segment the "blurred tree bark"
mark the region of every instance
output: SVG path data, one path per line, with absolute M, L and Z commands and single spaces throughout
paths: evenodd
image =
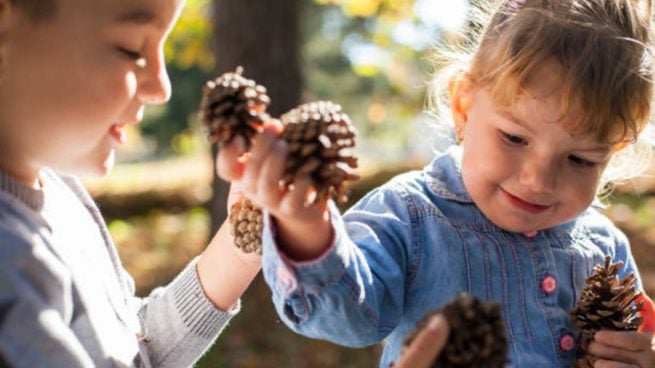
M 238 65 L 243 66 L 245 77 L 252 79 L 267 88 L 273 102 L 267 111 L 275 117 L 299 103 L 302 86 L 300 64 L 300 43 L 299 26 L 301 5 L 299 0 L 215 0 L 214 21 L 214 48 L 216 64 L 215 71 L 216 75 L 235 70 Z M 210 206 L 213 234 L 227 217 L 226 202 L 229 189 L 229 184 L 214 175 L 212 200 Z M 217 150 L 215 146 L 212 150 L 215 156 Z

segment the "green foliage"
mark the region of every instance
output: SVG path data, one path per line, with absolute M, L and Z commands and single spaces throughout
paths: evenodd
M 171 33 L 165 47 L 165 53 L 167 60 L 181 70 L 187 70 L 193 67 L 197 67 L 206 72 L 210 72 L 214 65 L 214 61 L 213 54 L 210 47 L 211 43 L 211 0 L 188 0 L 181 16 Z
M 420 37 L 435 41 L 441 37 L 441 30 L 432 25 L 428 28 L 416 13 L 417 4 L 426 0 L 315 0 L 300 3 L 302 7 L 302 66 L 304 78 L 304 100 L 329 99 L 339 103 L 355 122 L 360 132 L 360 139 L 368 141 L 374 146 L 400 150 L 398 157 L 414 143 L 410 123 L 423 111 L 426 81 L 432 68 L 427 61 L 428 43 L 414 42 Z M 197 130 L 196 113 L 204 81 L 210 78 L 214 63 L 211 47 L 213 2 L 209 0 L 189 0 L 178 23 L 171 34 L 165 50 L 173 87 L 172 100 L 162 108 L 151 108 L 142 126 L 144 137 L 154 140 L 157 154 L 162 155 L 188 152 L 189 148 L 185 137 Z M 408 28 L 418 32 L 399 41 L 398 30 Z M 459 4 L 466 0 L 452 1 Z

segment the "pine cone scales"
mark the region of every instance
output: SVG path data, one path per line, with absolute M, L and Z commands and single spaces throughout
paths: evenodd
M 262 211 L 258 208 L 249 200 L 244 198 L 244 199 L 234 204 L 231 209 L 229 220 L 231 227 L 231 234 L 235 237 L 235 245 L 247 253 L 254 252 L 261 255 L 261 235 L 263 227 L 263 220 Z
M 346 150 L 355 146 L 355 132 L 347 115 L 341 112 L 340 106 L 329 102 L 319 102 L 302 105 L 288 112 L 281 118 L 284 128 L 282 139 L 286 140 L 291 148 L 283 182 L 289 188 L 298 174 L 308 174 L 312 179 L 316 194 L 314 201 L 334 197 L 341 203 L 347 200 L 344 181 L 358 179 L 351 169 L 357 168 L 357 159 Z M 239 67 L 235 72 L 223 74 L 214 80 L 207 82 L 203 90 L 203 97 L 200 108 L 200 119 L 208 131 L 209 140 L 220 145 L 227 143 L 237 134 L 243 136 L 248 149 L 253 137 L 261 128 L 265 120 L 269 118 L 266 110 L 271 101 L 264 87 L 242 76 L 243 69 Z M 241 201 L 231 208 L 230 221 L 236 245 L 244 251 L 261 253 L 262 212 L 249 201 Z
M 251 139 L 257 132 L 267 117 L 266 110 L 271 100 L 266 93 L 266 88 L 242 76 L 242 68 L 238 67 L 235 72 L 223 74 L 217 78 L 206 83 L 203 90 L 203 98 L 200 109 L 200 119 L 208 130 L 209 139 L 213 143 L 223 144 L 228 142 L 237 134 L 242 135 L 248 145 Z
M 316 190 L 315 202 L 329 197 L 335 197 L 338 202 L 345 202 L 347 198 L 344 182 L 360 178 L 353 171 L 357 166 L 357 159 L 348 151 L 355 146 L 355 131 L 349 118 L 346 114 L 342 113 L 339 105 L 326 101 L 321 101 L 304 104 L 282 115 L 281 120 L 284 126 L 283 137 L 289 144 L 289 158 L 286 162 L 284 184 L 290 185 L 298 174 L 307 174 L 311 176 Z
M 451 301 L 440 309 L 430 313 L 419 322 L 415 331 L 405 339 L 404 346 L 411 344 L 417 334 L 425 327 L 432 316 L 438 313 L 443 313 L 450 327 L 450 334 L 447 342 L 439 356 L 433 363 L 432 367 L 447 368 L 458 368 L 462 367 L 477 368 L 489 368 L 504 367 L 507 362 L 507 341 L 499 304 L 494 302 L 482 302 L 471 294 L 460 293 Z
M 584 355 L 586 348 L 596 332 L 602 329 L 620 331 L 633 331 L 638 329 L 642 321 L 638 314 L 642 307 L 642 302 L 636 303 L 635 299 L 641 294 L 636 289 L 635 284 L 636 278 L 632 273 L 619 280 L 618 273 L 622 266 L 622 262 L 611 264 L 611 256 L 606 256 L 604 265 L 595 265 L 593 274 L 586 280 L 586 285 L 576 306 L 572 312 L 574 324 L 581 332 L 580 351 L 582 356 L 577 366 L 581 368 L 593 367 L 594 358 L 589 355 Z

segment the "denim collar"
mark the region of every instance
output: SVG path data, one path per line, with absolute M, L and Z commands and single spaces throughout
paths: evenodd
M 461 146 L 453 145 L 448 148 L 445 152 L 439 155 L 429 164 L 424 169 L 423 173 L 426 177 L 427 184 L 431 191 L 438 197 L 463 203 L 474 203 L 464 185 L 461 173 L 461 162 L 462 150 Z
M 458 145 L 451 145 L 444 153 L 440 154 L 429 164 L 424 169 L 424 174 L 428 179 L 426 181 L 428 186 L 432 191 L 438 197 L 463 203 L 474 203 L 464 185 L 461 173 L 461 166 L 462 148 Z M 596 197 L 590 206 L 601 210 L 607 207 Z

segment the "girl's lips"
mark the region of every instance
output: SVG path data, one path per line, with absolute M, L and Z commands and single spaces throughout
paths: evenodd
M 501 191 L 509 203 L 514 207 L 533 214 L 540 213 L 550 208 L 552 205 L 542 205 L 530 203 L 523 200 L 511 194 L 503 189 Z
M 127 138 L 127 134 L 124 127 L 125 127 L 124 124 L 113 124 L 110 128 L 110 135 L 120 144 L 121 144 L 125 143 Z

